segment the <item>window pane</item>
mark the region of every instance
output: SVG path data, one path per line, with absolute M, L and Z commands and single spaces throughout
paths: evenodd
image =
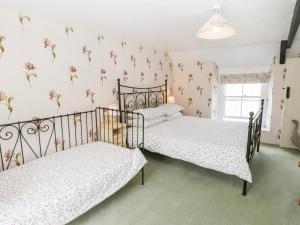
M 225 96 L 242 96 L 242 84 L 226 84 L 225 92 Z
M 243 95 L 246 96 L 261 96 L 261 84 L 243 84 Z
M 242 103 L 242 116 L 245 117 L 249 117 L 249 114 L 251 111 L 255 113 L 259 110 L 260 99 L 258 98 L 256 98 L 252 99 L 254 98 L 246 99 L 248 98 L 243 98 Z
M 225 101 L 225 116 L 238 116 L 236 117 L 240 116 L 241 108 L 241 99 L 239 98 L 226 98 Z

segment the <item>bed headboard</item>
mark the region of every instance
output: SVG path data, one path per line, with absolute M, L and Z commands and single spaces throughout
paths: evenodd
M 133 111 L 134 110 L 142 108 L 148 108 L 155 107 L 162 104 L 167 103 L 167 80 L 165 80 L 165 83 L 161 85 L 153 87 L 135 87 L 131 86 L 121 85 L 120 80 L 119 78 L 118 80 L 118 94 L 119 110 Z
M 12 167 L 21 165 L 31 160 L 41 158 L 52 153 L 58 152 L 70 148 L 96 141 L 101 141 L 124 146 L 132 149 L 128 143 L 139 142 L 139 147 L 143 149 L 144 141 L 144 137 L 143 128 L 144 124 L 143 115 L 136 113 L 98 107 L 95 110 L 79 112 L 45 118 L 33 118 L 31 120 L 0 125 L 0 171 L 6 170 Z M 133 132 L 141 135 L 131 136 L 123 133 L 122 129 L 122 135 L 112 135 L 116 129 L 122 128 L 124 126 L 126 127 L 125 132 L 129 129 Z M 136 118 L 137 122 L 140 126 L 128 128 L 126 121 L 128 112 L 132 118 Z M 121 124 L 119 116 L 126 119 Z

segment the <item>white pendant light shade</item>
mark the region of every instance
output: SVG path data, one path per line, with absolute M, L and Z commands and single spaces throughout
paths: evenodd
M 230 37 L 236 34 L 236 30 L 228 24 L 227 20 L 220 14 L 219 9 L 220 8 L 214 8 L 214 13 L 209 20 L 209 21 L 202 26 L 197 33 L 197 37 L 203 39 L 221 39 Z

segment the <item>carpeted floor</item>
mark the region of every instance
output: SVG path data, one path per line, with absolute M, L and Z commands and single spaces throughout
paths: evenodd
M 297 168 L 297 163 L 300 159 L 300 154 L 295 151 L 285 150 L 269 145 L 262 145 L 261 152 L 255 155 L 252 167 L 254 183 L 250 187 L 247 198 L 241 195 L 242 182 L 238 178 L 198 167 L 188 163 L 155 154 L 144 153 L 149 162 L 146 167 L 145 186 L 140 186 L 140 175 L 136 176 L 131 182 L 118 192 L 71 223 L 71 225 L 176 225 L 300 225 L 300 206 L 297 205 L 297 201 L 300 196 L 300 168 Z

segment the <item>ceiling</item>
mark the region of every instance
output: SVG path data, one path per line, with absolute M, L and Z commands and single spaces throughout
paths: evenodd
M 10 0 L 1 2 L 1 9 L 17 10 L 21 13 L 32 15 L 38 14 L 61 23 L 74 24 L 83 23 L 89 26 L 97 27 L 100 33 L 113 35 L 117 38 L 127 40 L 138 40 L 152 45 L 158 48 L 163 48 L 170 51 L 187 50 L 195 50 L 205 48 L 227 47 L 268 43 L 274 43 L 287 38 L 290 24 L 296 0 L 25 0 Z M 238 31 L 237 35 L 231 38 L 220 40 L 198 40 L 195 35 L 197 31 L 208 19 L 212 12 L 212 7 L 216 4 L 220 4 L 222 13 L 228 20 Z M 298 35 L 296 39 L 300 39 Z

